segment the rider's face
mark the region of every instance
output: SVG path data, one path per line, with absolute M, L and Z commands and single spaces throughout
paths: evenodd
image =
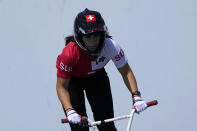
M 85 45 L 87 46 L 88 50 L 93 51 L 95 51 L 98 47 L 100 42 L 101 36 L 101 34 L 99 33 L 94 33 L 90 34 L 82 36 L 82 39 Z

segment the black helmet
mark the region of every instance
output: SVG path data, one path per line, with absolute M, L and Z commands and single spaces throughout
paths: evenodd
M 74 24 L 74 37 L 76 42 L 79 46 L 81 48 L 87 52 L 88 54 L 93 55 L 98 55 L 100 52 L 104 44 L 105 36 L 106 38 L 107 28 L 103 19 L 100 13 L 99 12 L 90 10 L 86 8 L 86 9 L 78 14 L 75 19 Z M 100 32 L 102 35 L 98 48 L 94 51 L 93 52 L 89 50 L 88 49 L 85 45 L 82 40 L 82 36 L 85 35 L 93 33 L 95 33 L 96 32 Z

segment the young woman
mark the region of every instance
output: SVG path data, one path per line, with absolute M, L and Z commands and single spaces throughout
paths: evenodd
M 136 106 L 138 112 L 145 110 L 147 106 L 145 101 L 143 101 L 137 87 L 137 83 L 123 51 L 121 48 L 108 34 L 107 28 L 103 19 L 99 12 L 86 9 L 79 13 L 76 18 L 74 22 L 74 35 L 66 38 L 66 45 L 61 54 L 58 56 L 56 64 L 57 70 L 57 93 L 70 124 L 72 131 L 88 131 L 89 127 L 73 126 L 82 122 L 80 116 L 87 116 L 86 112 L 84 96 L 84 91 L 92 110 L 95 121 L 102 120 L 114 117 L 113 105 L 109 79 L 104 67 L 110 60 L 112 60 L 122 76 L 125 83 L 127 87 L 132 95 L 134 106 Z M 100 131 L 116 131 L 116 129 L 113 122 L 102 126 L 98 126 Z

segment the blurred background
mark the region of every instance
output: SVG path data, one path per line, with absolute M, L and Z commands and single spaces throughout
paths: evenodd
M 6 0 L 0 0 L 0 58 L 1 62 L 0 67 L 0 101 L 1 105 L 0 112 L 0 131 L 70 131 L 68 124 L 61 125 L 60 119 L 65 117 L 56 93 L 56 61 L 57 55 L 61 52 L 64 47 L 64 37 L 73 33 L 73 22 L 77 13 L 87 8 L 99 11 L 102 15 L 114 40 L 123 48 L 138 82 L 138 86 L 144 100 L 149 101 L 155 99 L 159 101 L 158 105 L 150 108 L 143 112 L 139 115 L 135 114 L 132 129 L 134 131 L 143 131 L 147 130 L 152 131 L 187 131 L 195 131 L 197 118 L 197 105 L 195 99 L 196 94 L 197 62 L 196 56 L 197 42 L 197 1 L 193 0 L 119 0 L 101 0 L 97 1 L 89 0 Z M 115 116 L 128 115 L 132 107 L 132 99 L 124 83 L 113 62 L 109 62 L 106 69 L 110 78 L 114 102 Z M 116 121 L 116 127 L 121 131 L 126 130 L 127 120 Z M 92 113 L 87 102 L 88 116 L 92 119 Z

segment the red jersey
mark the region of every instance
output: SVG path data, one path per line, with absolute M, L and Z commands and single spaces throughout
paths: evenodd
M 71 78 L 72 77 L 87 77 L 92 75 L 98 71 L 103 69 L 106 64 L 111 60 L 112 60 L 117 68 L 119 68 L 123 66 L 127 63 L 127 59 L 124 54 L 123 50 L 121 48 L 116 42 L 109 38 L 106 38 L 104 42 L 104 46 L 99 56 L 97 57 L 96 58 L 89 55 L 83 50 L 74 42 L 71 42 L 67 45 L 65 47 L 62 52 L 57 58 L 56 64 L 57 72 L 57 76 L 60 77 L 67 79 Z

